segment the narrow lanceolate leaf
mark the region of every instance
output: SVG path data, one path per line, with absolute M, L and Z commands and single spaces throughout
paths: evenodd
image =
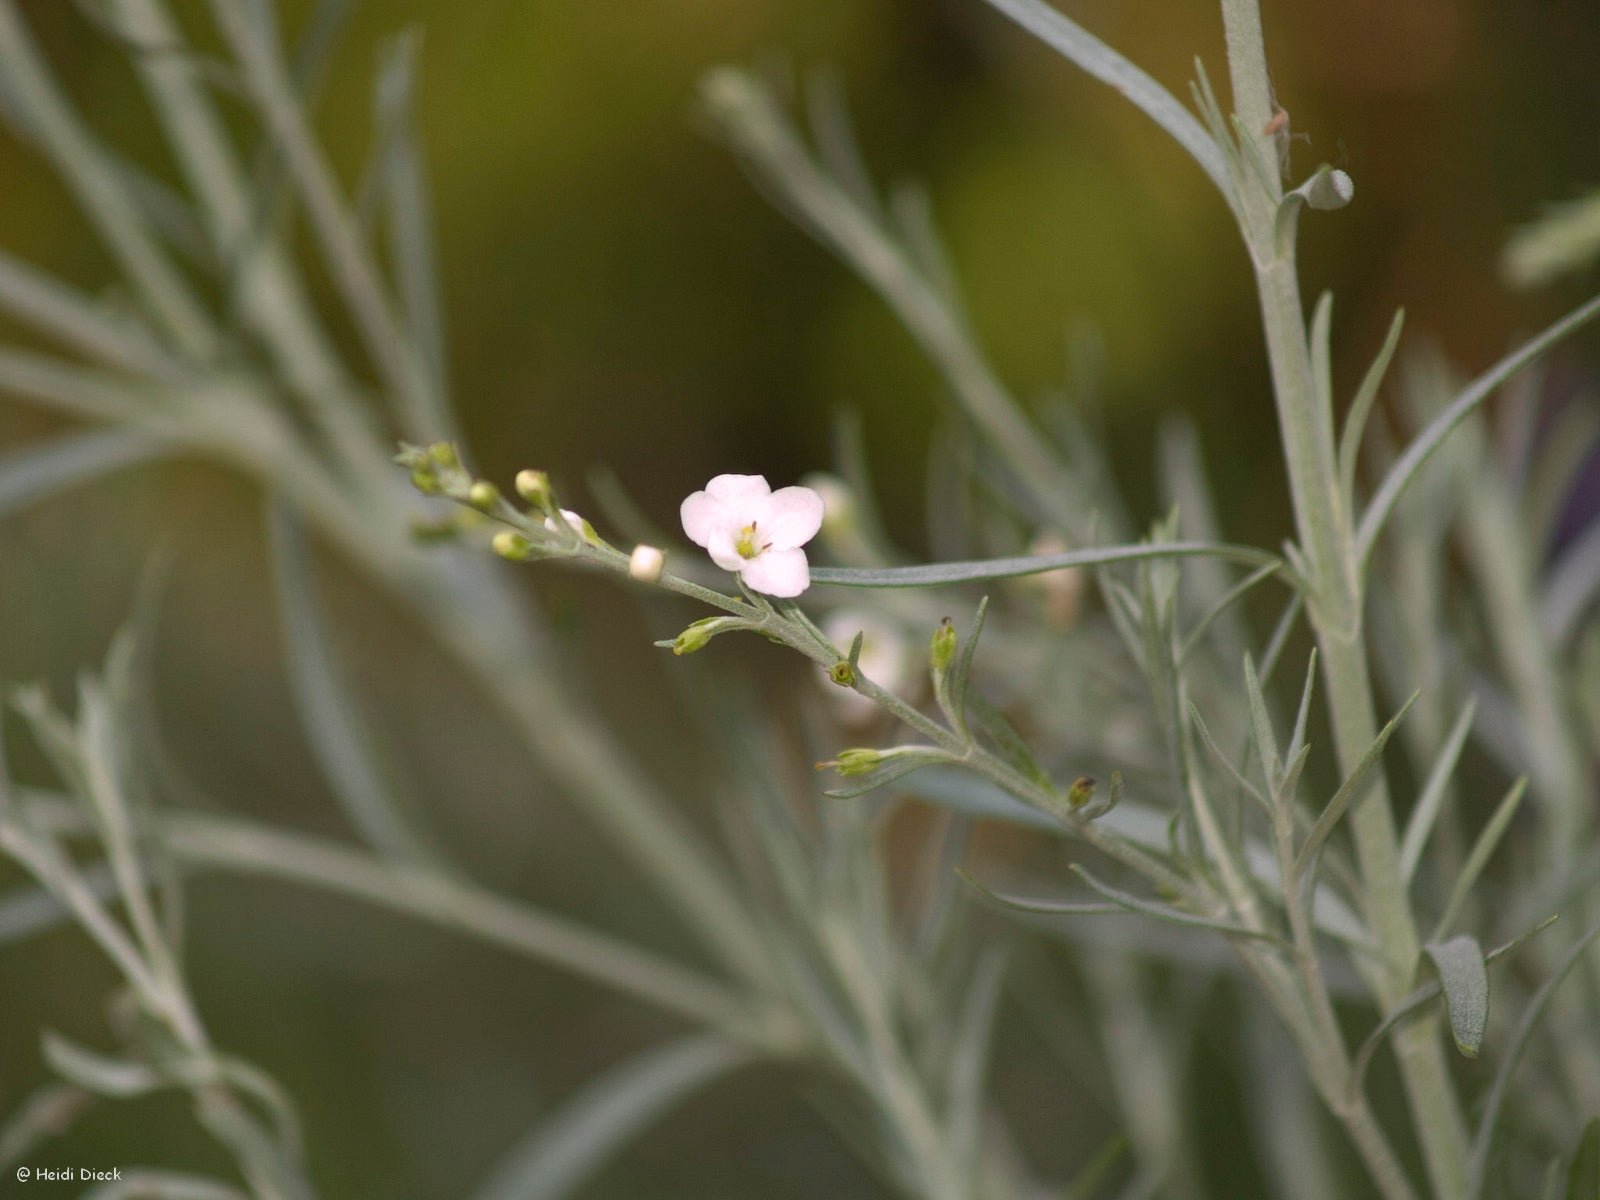
M 1329 835 L 1348 811 L 1368 794 L 1372 773 L 1377 766 L 1387 742 L 1420 693 L 1413 693 L 1406 703 L 1378 734 L 1355 769 L 1340 787 L 1321 814 L 1303 844 L 1294 864 L 1295 878 L 1304 881 L 1314 876 L 1313 867 Z
M 1435 824 L 1448 789 L 1448 784 L 1472 726 L 1476 705 L 1476 697 L 1469 697 L 1438 756 L 1407 823 L 1401 847 L 1399 865 L 1402 882 L 1408 886 L 1413 878 L 1423 850 Z
M 1143 70 L 1042 0 L 988 0 L 995 7 L 1093 77 L 1119 91 L 1174 138 L 1207 174 L 1231 206 L 1234 202 L 1234 192 L 1223 151 L 1188 110 Z
M 690 1094 L 751 1060 L 752 1052 L 714 1035 L 695 1035 L 640 1055 L 589 1084 L 521 1143 L 515 1147 L 474 1195 L 474 1200 L 556 1200 L 573 1194 L 595 1170 L 617 1154 L 626 1143 Z
M 1489 1008 L 1489 983 L 1482 947 L 1474 937 L 1462 935 L 1441 943 L 1431 943 L 1424 948 L 1439 975 L 1450 1019 L 1452 1035 L 1458 1050 L 1469 1059 L 1478 1057 L 1486 1030 Z
M 1047 790 L 1052 788 L 1049 776 L 1038 763 L 1025 741 L 1003 714 L 982 696 L 976 693 L 969 693 L 968 706 L 975 725 L 997 753 L 1012 767 L 1031 782 Z
M 1005 908 L 1036 914 L 1081 916 L 1126 914 L 1129 910 L 1124 905 L 1113 903 L 1090 903 L 1063 901 L 1049 898 L 1020 896 L 991 889 L 966 871 L 958 869 L 957 875 L 991 901 Z
M 949 691 L 957 725 L 963 734 L 966 729 L 966 707 L 971 675 L 971 666 L 979 639 L 984 627 L 989 600 L 986 595 L 980 602 L 974 617 L 972 628 L 958 654 L 949 677 Z
M 63 436 L 42 446 L 12 453 L 0 459 L 0 518 L 57 493 L 120 469 L 159 459 L 174 452 L 173 444 L 132 430 L 115 428 Z
M 1285 941 L 1274 934 L 1190 913 L 1140 897 L 1113 887 L 1097 879 L 1079 864 L 1073 864 L 1071 870 L 1099 895 L 1131 912 L 1149 916 L 1168 923 L 1211 930 L 1229 936 L 1265 941 L 1287 948 Z
M 1262 689 L 1252 658 L 1246 654 L 1244 661 L 1244 672 L 1251 723 L 1264 778 L 1269 791 L 1275 788 L 1280 766 L 1279 750 L 1265 703 Z
M 871 568 L 813 568 L 810 573 L 812 584 L 872 588 L 917 588 L 1030 575 L 1071 567 L 1091 567 L 1155 559 L 1187 557 L 1217 557 L 1257 566 L 1278 565 L 1278 558 L 1257 548 L 1223 543 L 1169 542 L 1083 549 L 1058 554 L 1001 558 L 901 567 Z
M 1398 344 L 1404 324 L 1404 309 L 1396 312 L 1384 341 L 1359 386 L 1346 417 L 1340 438 L 1338 467 L 1340 472 L 1342 493 L 1353 508 L 1355 477 L 1366 426 L 1381 386 Z
M 1505 833 L 1527 790 L 1528 778 L 1524 776 L 1515 781 L 1474 843 L 1457 879 L 1431 940 L 1438 940 L 1454 923 L 1471 890 Z
M 381 766 L 376 749 L 336 663 L 335 648 L 329 636 L 315 592 L 310 563 L 298 520 L 287 507 L 279 504 L 270 511 L 269 533 L 291 684 L 305 734 L 335 794 L 353 825 L 372 846 L 390 857 L 417 863 L 436 863 L 437 857 L 412 830 L 394 799 L 392 777 Z
M 1359 559 L 1364 564 L 1369 558 L 1384 524 L 1408 486 L 1456 427 L 1501 385 L 1555 344 L 1600 316 L 1599 295 L 1555 323 L 1495 364 L 1471 383 L 1437 416 L 1417 436 L 1390 470 L 1361 517 L 1357 537 Z

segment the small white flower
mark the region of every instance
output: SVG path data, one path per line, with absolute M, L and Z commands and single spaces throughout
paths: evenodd
M 815 490 L 795 485 L 773 492 L 763 476 L 724 474 L 713 478 L 704 490 L 695 492 L 682 503 L 680 515 L 685 532 L 692 541 L 705 548 L 716 565 L 739 574 L 746 585 L 754 591 L 783 598 L 800 595 L 809 585 L 809 565 L 802 546 L 818 533 L 824 514 L 824 502 Z

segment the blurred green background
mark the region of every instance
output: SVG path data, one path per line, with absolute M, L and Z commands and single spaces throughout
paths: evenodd
M 764 203 L 694 115 L 696 79 L 725 61 L 837 74 L 880 180 L 924 180 L 979 330 L 1003 376 L 1024 396 L 1064 384 L 1070 332 L 1090 328 L 1104 340 L 1104 407 L 1122 479 L 1154 516 L 1151 434 L 1161 416 L 1182 410 L 1197 419 L 1231 536 L 1275 545 L 1288 530 L 1253 293 L 1236 233 L 1202 177 L 1143 117 L 974 0 L 632 0 L 614 5 L 518 0 L 391 0 L 352 8 L 316 112 L 335 162 L 354 181 L 372 138 L 370 76 L 381 41 L 412 24 L 423 30 L 418 119 L 429 155 L 454 387 L 479 468 L 502 481 L 523 465 L 547 467 L 586 512 L 585 472 L 609 464 L 663 524 L 681 497 L 718 471 L 760 472 L 783 483 L 829 463 L 833 414 L 859 410 L 892 529 L 915 549 L 938 383 L 873 296 Z M 1591 0 L 1267 4 L 1267 33 L 1300 173 L 1328 160 L 1355 177 L 1355 204 L 1305 223 L 1306 292 L 1334 288 L 1335 378 L 1348 395 L 1397 306 L 1471 370 L 1565 307 L 1573 294 L 1513 295 L 1496 278 L 1506 230 L 1600 180 L 1600 16 Z M 634 1005 L 399 920 L 267 885 L 204 880 L 194 888 L 194 979 L 219 1043 L 270 1067 L 300 1100 L 327 1197 L 456 1196 L 551 1102 L 666 1026 Z M 203 464 L 146 468 L 32 510 L 0 527 L 0 677 L 68 684 L 124 619 L 154 546 L 174 555 L 162 615 L 155 710 L 184 774 L 231 809 L 331 833 L 343 832 L 299 735 L 282 676 L 256 496 L 240 481 Z M 627 934 L 690 952 L 581 820 L 570 813 L 404 623 L 337 572 L 331 596 L 393 749 L 446 842 L 492 881 Z M 603 1176 L 596 1197 L 876 1196 L 878 1187 L 792 1089 L 762 1074 L 692 1103 Z M 604 589 L 531 571 L 574 663 L 595 668 L 597 699 L 664 779 L 688 781 L 697 759 L 645 615 Z M 44 1077 L 36 1031 L 47 1024 L 94 1041 L 111 972 L 69 929 L 0 953 L 0 1110 Z M 124 53 L 66 0 L 20 5 L 98 131 L 159 174 L 172 175 Z M 93 289 L 104 285 L 107 262 L 38 158 L 10 138 L 0 141 L 0 239 L 15 254 Z M 1072 13 L 1182 94 L 1198 53 L 1221 86 L 1222 38 L 1211 4 L 1091 1 Z M 70 1143 L 88 1161 L 204 1162 L 210 1153 L 176 1101 L 91 1120 Z M 0 399 L 0 448 L 53 430 L 55 419 Z M 196 40 L 212 42 L 199 4 L 185 7 Z M 292 32 L 313 6 L 283 5 Z

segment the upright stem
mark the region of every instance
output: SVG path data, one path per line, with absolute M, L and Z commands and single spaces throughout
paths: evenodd
M 1330 400 L 1318 394 L 1312 369 L 1292 243 L 1281 245 L 1275 220 L 1282 191 L 1277 179 L 1261 180 L 1244 173 L 1240 208 L 1256 275 L 1297 530 L 1310 572 L 1308 608 L 1319 645 L 1337 752 L 1344 773 L 1352 772 L 1375 737 L 1377 728 L 1362 627 L 1362 602 L 1356 546 L 1336 467 Z M 1369 983 L 1382 1007 L 1393 1006 L 1412 984 L 1420 946 L 1399 866 L 1391 799 L 1380 774 L 1351 818 L 1367 918 L 1381 945 L 1382 963 L 1366 968 Z M 1462 1195 L 1466 1184 L 1467 1133 L 1438 1036 L 1437 1017 L 1414 1022 L 1395 1038 L 1399 1063 L 1435 1195 L 1444 1198 Z M 1278 162 L 1268 125 L 1275 112 L 1267 68 L 1258 0 L 1221 0 L 1237 115 L 1267 164 Z

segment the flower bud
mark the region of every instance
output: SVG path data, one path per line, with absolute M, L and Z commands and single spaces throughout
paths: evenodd
M 948 670 L 953 660 L 957 648 L 958 638 L 951 619 L 946 616 L 933 634 L 930 645 L 930 666 L 935 675 L 941 675 Z
M 1070 807 L 1075 810 L 1083 807 L 1094 794 L 1096 787 L 1096 780 L 1088 776 L 1079 776 L 1068 789 L 1067 800 Z
M 502 530 L 495 534 L 491 544 L 494 553 L 510 561 L 523 561 L 527 559 L 532 549 L 532 545 L 525 537 L 510 530 Z
M 884 761 L 885 755 L 878 750 L 865 748 L 852 748 L 841 751 L 836 760 L 818 764 L 819 768 L 832 767 L 841 776 L 857 776 L 865 774 L 876 768 Z
M 515 486 L 518 493 L 526 502 L 537 507 L 544 508 L 550 504 L 551 494 L 548 475 L 543 471 L 528 469 L 520 470 L 515 479 Z
M 434 463 L 447 468 L 455 468 L 460 466 L 459 455 L 455 446 L 449 442 L 438 442 L 429 447 L 428 454 Z
M 487 511 L 493 508 L 498 502 L 501 494 L 493 484 L 483 480 L 473 482 L 468 492 L 468 501 L 474 507 L 482 511 Z
M 442 493 L 443 489 L 436 475 L 432 471 L 422 467 L 414 468 L 411 474 L 411 483 L 421 492 L 428 495 L 438 495 Z
M 648 583 L 654 583 L 660 579 L 664 565 L 664 552 L 656 547 L 640 544 L 635 547 L 630 556 L 629 563 L 629 574 L 633 579 Z
M 693 622 L 670 643 L 673 653 L 679 656 L 699 651 L 714 637 L 721 633 L 734 629 L 745 627 L 747 623 L 734 616 L 704 618 Z

